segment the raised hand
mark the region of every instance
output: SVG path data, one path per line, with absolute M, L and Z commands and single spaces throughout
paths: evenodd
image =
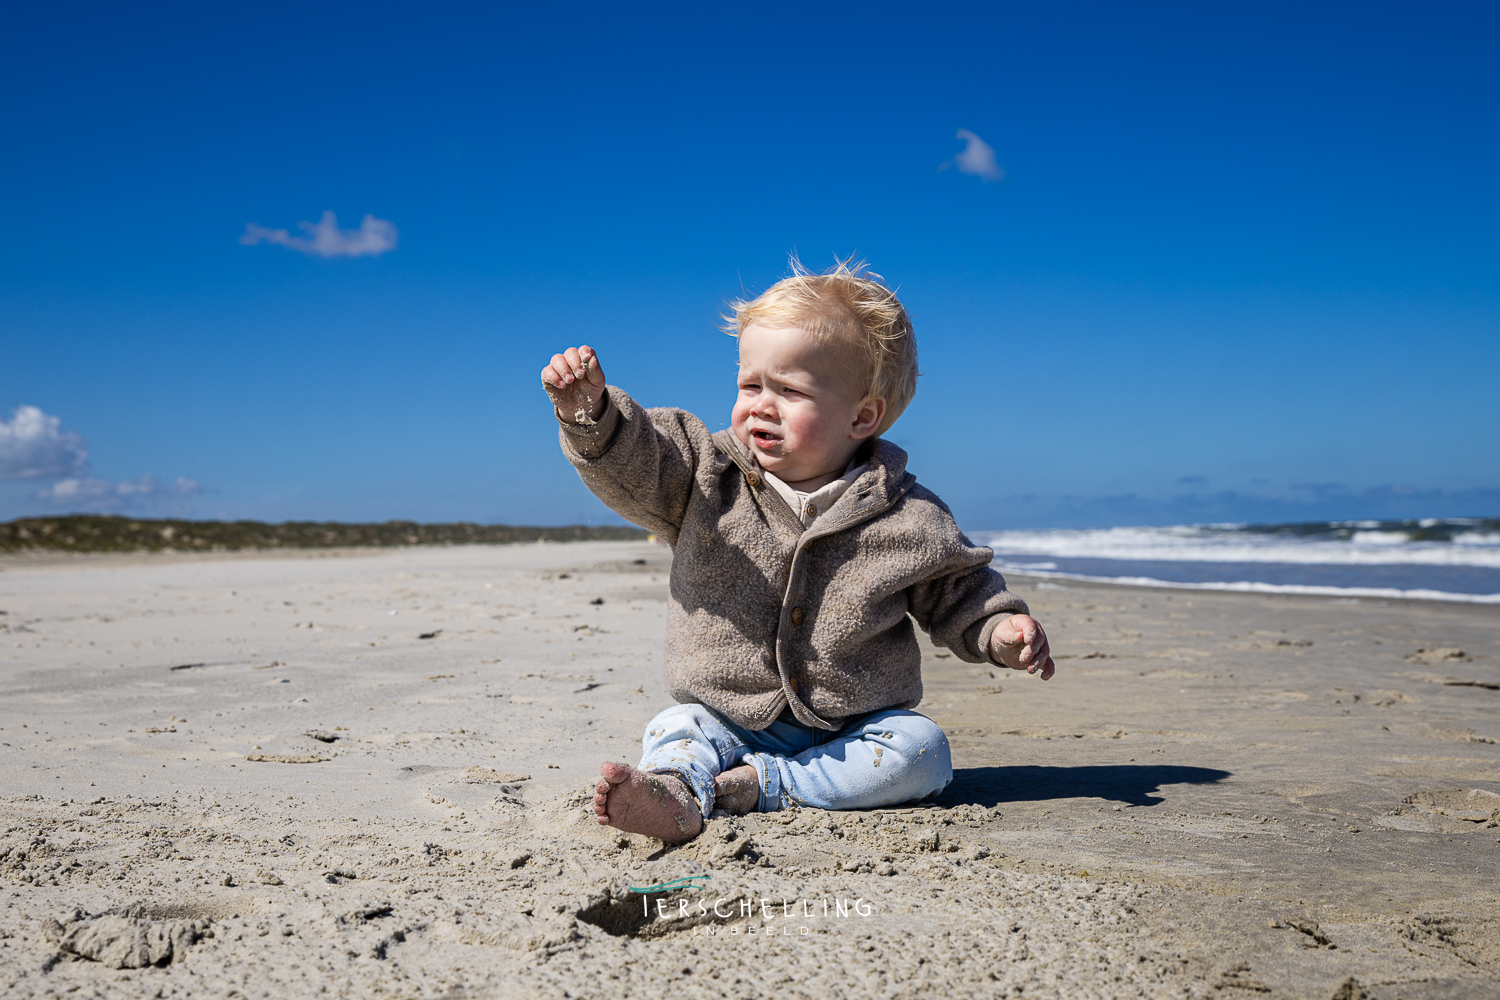
M 560 419 L 571 424 L 590 424 L 598 420 L 606 409 L 605 379 L 596 354 L 590 346 L 571 347 L 553 356 L 550 362 L 541 372 L 541 379 Z
M 1055 671 L 1047 637 L 1041 625 L 1029 615 L 1013 615 L 995 628 L 991 635 L 990 645 L 993 657 L 1008 667 L 1033 673 L 1040 673 L 1043 680 L 1049 680 Z

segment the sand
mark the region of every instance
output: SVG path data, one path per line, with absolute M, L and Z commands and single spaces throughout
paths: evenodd
M 659 677 L 669 552 L 643 543 L 584 543 L 262 555 L 9 558 L 0 571 L 0 996 L 506 996 L 969 997 L 1497 997 L 1500 987 L 1500 615 L 1493 607 L 1156 591 L 1012 580 L 1052 633 L 1060 669 L 1053 680 L 973 666 L 928 649 L 924 710 L 951 734 L 957 778 L 936 803 L 860 813 L 802 811 L 711 819 L 700 839 L 672 850 L 592 823 L 588 796 L 601 759 L 636 761 L 643 724 L 668 702 Z M 647 897 L 629 890 L 689 877 L 699 885 Z

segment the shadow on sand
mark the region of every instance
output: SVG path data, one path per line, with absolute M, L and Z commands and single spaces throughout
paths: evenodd
M 1125 803 L 1134 806 L 1153 806 L 1165 800 L 1157 794 L 1163 785 L 1217 783 L 1229 777 L 1229 771 L 1189 766 L 1127 764 L 1123 765 L 1059 766 L 995 766 L 955 769 L 953 782 L 933 801 L 942 807 L 964 804 L 996 805 L 1000 803 L 1090 797 Z

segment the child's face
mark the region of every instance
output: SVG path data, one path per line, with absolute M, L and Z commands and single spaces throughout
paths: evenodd
M 862 440 L 872 435 L 884 410 L 855 389 L 848 365 L 841 360 L 839 348 L 821 344 L 798 328 L 770 328 L 752 324 L 742 330 L 739 337 L 738 395 L 732 411 L 732 428 L 737 438 L 751 450 L 762 467 L 790 485 L 841 474 Z

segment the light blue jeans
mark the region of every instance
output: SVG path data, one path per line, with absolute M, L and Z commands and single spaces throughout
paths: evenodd
M 832 810 L 867 809 L 918 800 L 940 792 L 952 779 L 951 751 L 945 733 L 927 717 L 909 710 L 885 710 L 850 719 L 839 731 L 829 731 L 803 725 L 786 710 L 766 730 L 747 730 L 701 704 L 679 704 L 658 714 L 646 728 L 640 771 L 677 774 L 691 787 L 705 818 L 715 806 L 714 776 L 744 762 L 753 766 L 759 777 L 759 812 L 775 811 L 794 805 Z

